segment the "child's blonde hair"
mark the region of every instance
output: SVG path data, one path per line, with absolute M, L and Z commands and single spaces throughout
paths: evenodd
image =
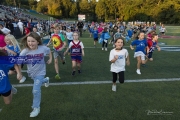
M 54 29 L 59 28 L 60 30 L 60 27 L 58 23 L 55 23 L 53 26 Z
M 15 49 L 18 47 L 21 52 L 21 49 L 18 42 L 14 36 L 10 34 L 9 34 L 5 36 L 5 39 L 9 39 L 13 45 L 14 46 L 14 50 Z

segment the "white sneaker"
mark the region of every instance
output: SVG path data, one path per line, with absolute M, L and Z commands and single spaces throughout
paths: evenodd
M 115 93 L 116 89 L 116 85 L 112 85 L 112 91 L 114 91 Z
M 30 113 L 30 117 L 34 117 L 38 116 L 38 115 L 40 112 L 40 108 L 34 108 L 32 112 Z
M 138 69 L 136 70 L 137 74 L 141 75 L 139 74 L 141 74 L 140 69 Z
M 101 49 L 104 50 L 104 48 Z
M 105 48 L 105 51 L 107 51 L 107 48 Z
M 12 92 L 12 94 L 16 94 L 17 93 L 17 89 L 16 88 L 12 86 L 11 90 Z
M 18 82 L 21 83 L 25 82 L 26 78 L 24 75 L 21 80 Z
M 47 82 L 45 83 L 45 87 L 48 87 L 49 85 L 49 77 L 44 78 L 47 79 Z

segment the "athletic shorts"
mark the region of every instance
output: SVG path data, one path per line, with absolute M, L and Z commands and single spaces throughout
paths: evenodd
M 54 50 L 53 55 L 55 60 L 59 55 L 62 61 L 64 58 L 64 51 L 58 51 Z
M 98 41 L 98 37 L 93 39 L 95 40 L 93 41 Z
M 11 90 L 7 91 L 9 92 L 4 93 L 0 93 L 0 97 L 2 94 L 2 96 L 7 97 L 11 94 Z
M 82 61 L 82 56 L 71 56 L 72 61 L 76 61 L 77 63 L 81 63 Z
M 141 58 L 141 60 L 145 60 L 145 54 L 141 51 L 136 52 L 134 54 L 134 58 L 138 57 L 139 55 Z

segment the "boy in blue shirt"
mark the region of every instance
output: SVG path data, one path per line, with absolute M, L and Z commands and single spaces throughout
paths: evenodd
M 94 47 L 96 47 L 96 44 L 98 40 L 98 32 L 97 27 L 94 27 L 94 31 L 93 29 L 92 32 L 94 40 Z

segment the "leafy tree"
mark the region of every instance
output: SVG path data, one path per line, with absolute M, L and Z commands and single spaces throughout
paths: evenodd
M 34 8 L 35 10 L 37 3 L 37 1 L 35 0 L 28 0 L 29 5 L 32 10 Z
M 62 14 L 65 18 L 69 18 L 70 16 L 70 14 L 69 14 L 71 10 L 71 7 L 73 3 L 71 0 L 61 0 L 62 8 Z
M 95 12 L 98 18 L 101 19 L 105 18 L 106 7 L 104 1 L 105 0 L 99 0 L 99 1 L 96 5 Z
M 5 0 L 6 4 L 11 6 L 15 6 L 14 1 L 15 0 Z
M 28 8 L 34 9 L 40 12 L 46 13 L 53 16 L 64 18 L 77 17 L 78 13 L 86 14 L 86 16 L 90 16 L 87 18 L 90 20 L 95 20 L 95 21 L 99 19 L 101 20 L 110 19 L 120 18 L 121 20 L 130 21 L 138 20 L 143 21 L 154 21 L 166 23 L 179 23 L 180 25 L 180 0 L 99 0 L 97 3 L 96 0 L 43 0 L 39 1 L 41 2 L 37 2 L 34 0 L 0 0 L 0 4 L 3 4 L 11 6 L 17 6 L 22 8 L 26 6 Z
M 77 5 L 78 4 L 72 4 L 71 9 L 69 13 L 70 16 L 73 17 L 77 17 L 78 12 Z
M 48 10 L 47 6 L 42 3 L 43 2 L 38 2 L 36 10 L 41 13 L 47 13 L 48 11 Z

